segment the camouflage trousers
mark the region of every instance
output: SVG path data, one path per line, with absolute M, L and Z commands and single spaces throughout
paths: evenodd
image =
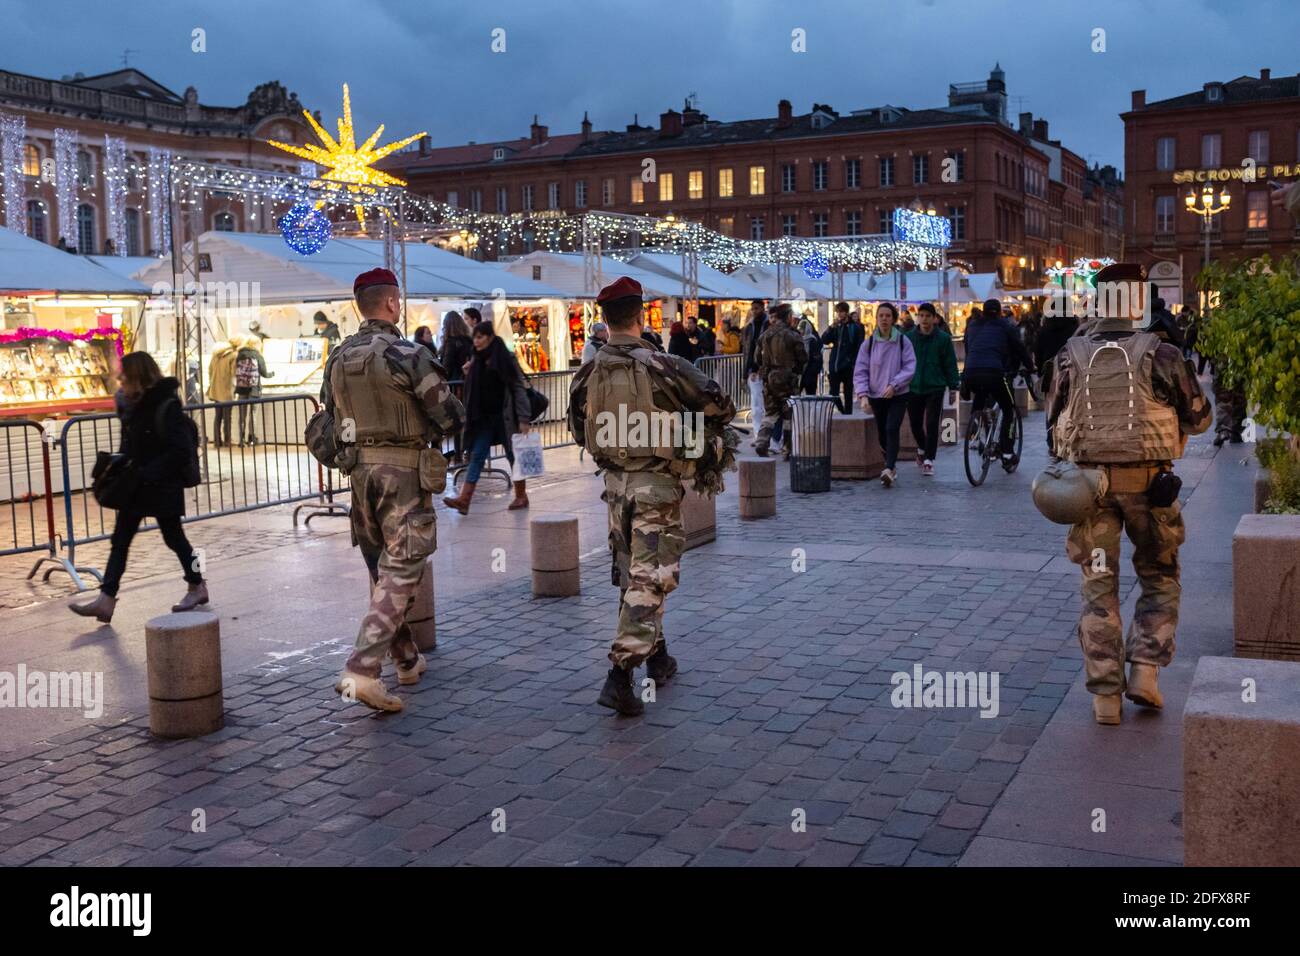
M 353 652 L 347 663 L 347 669 L 363 676 L 380 677 L 385 656 L 391 652 L 394 662 L 413 663 L 418 652 L 405 620 L 429 556 L 436 549 L 436 520 L 429 493 L 421 491 L 417 468 L 385 464 L 360 464 L 351 471 L 351 521 L 354 543 L 360 547 L 373 581 L 369 608 L 360 625 Z
M 775 393 L 764 386 L 764 408 L 755 442 L 756 448 L 766 450 L 770 448 L 772 434 L 778 420 L 783 421 L 781 442 L 783 451 L 788 453 L 791 449 L 792 437 L 791 419 L 793 411 L 788 401 L 792 393 Z
M 1241 433 L 1246 415 L 1246 401 L 1243 389 L 1223 386 L 1216 380 L 1214 388 L 1215 435 L 1228 441 Z
M 649 471 L 623 472 L 608 470 L 605 474 L 605 494 L 609 518 L 609 543 L 612 554 L 614 583 L 621 587 L 617 633 L 608 656 L 614 666 L 630 670 L 643 662 L 664 642 L 663 623 L 665 597 L 679 585 L 680 559 L 686 541 L 681 519 L 682 483 L 676 476 Z
M 1081 589 L 1083 607 L 1078 632 L 1085 663 L 1087 689 L 1093 694 L 1112 695 L 1125 690 L 1124 660 L 1166 666 L 1173 657 L 1181 591 L 1178 551 L 1186 536 L 1179 502 L 1164 508 L 1151 507 L 1144 493 L 1107 493 L 1095 514 L 1084 522 L 1072 526 L 1067 539 L 1067 553 L 1071 561 L 1081 566 L 1083 575 Z M 1141 592 L 1125 640 L 1122 636 L 1119 593 L 1120 531 L 1126 532 L 1133 546 L 1132 562 Z

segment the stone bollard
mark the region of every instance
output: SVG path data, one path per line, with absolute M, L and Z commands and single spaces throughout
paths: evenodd
M 1266 515 L 1248 514 L 1242 516 L 1232 537 L 1234 650 L 1237 657 L 1292 661 L 1300 661 L 1300 515 Z
M 580 594 L 579 541 L 579 526 L 577 517 L 561 515 L 544 515 L 530 518 L 530 534 L 532 579 L 532 593 L 534 597 L 571 596 Z
M 1183 810 L 1184 864 L 1188 866 L 1300 866 L 1300 663 L 1203 656 L 1199 659 L 1183 714 Z
M 849 415 L 836 415 L 832 417 L 831 466 L 832 479 L 864 480 L 877 478 L 883 470 L 884 458 L 877 435 L 876 422 L 873 416 L 856 412 Z
M 1014 398 L 1015 405 L 1022 417 L 1028 414 L 1029 406 L 1029 393 L 1027 387 L 1020 385 L 1015 387 Z
M 1264 468 L 1259 468 L 1256 472 L 1254 483 L 1254 512 L 1258 514 L 1263 510 L 1271 493 L 1271 472 Z
M 437 644 L 436 633 L 435 610 L 434 571 L 431 557 L 425 561 L 422 575 L 418 584 L 414 601 L 406 614 L 406 621 L 418 650 L 422 652 L 435 651 Z
M 146 625 L 146 661 L 151 733 L 164 738 L 198 737 L 220 730 L 224 724 L 219 620 L 214 613 L 193 611 L 163 615 L 149 620 Z
M 776 515 L 776 462 L 774 458 L 742 457 L 737 459 L 739 470 L 739 514 L 742 519 L 755 519 L 768 517 Z
M 681 507 L 681 516 L 685 539 L 685 551 L 716 540 L 716 498 L 706 496 L 687 488 L 684 494 Z

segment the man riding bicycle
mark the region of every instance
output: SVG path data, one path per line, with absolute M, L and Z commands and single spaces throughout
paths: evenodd
M 1021 367 L 1033 373 L 1034 362 L 1011 321 L 1002 316 L 1000 300 L 990 299 L 983 304 L 983 310 L 974 309 L 965 331 L 965 360 L 961 383 L 961 397 L 972 400 L 972 423 L 976 420 L 991 398 L 1002 412 L 999 439 L 1001 456 L 1008 457 L 1015 453 L 1010 434 L 1014 417 L 1014 397 L 1009 384 Z

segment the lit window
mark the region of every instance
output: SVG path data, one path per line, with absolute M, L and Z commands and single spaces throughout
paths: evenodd
M 718 170 L 718 197 L 723 198 L 729 198 L 734 195 L 733 170 L 728 168 Z
M 704 195 L 703 178 L 703 172 L 700 170 L 693 170 L 688 173 L 688 198 L 693 200 L 702 199 Z
M 734 232 L 734 217 L 720 217 L 718 230 L 722 235 L 731 236 Z
M 749 176 L 750 180 L 749 191 L 751 196 L 758 196 L 765 195 L 766 191 L 766 170 L 764 166 L 751 166 L 749 169 Z
M 1269 224 L 1268 220 L 1269 196 L 1267 192 L 1262 190 L 1253 190 L 1247 193 L 1247 228 L 1251 230 L 1266 230 Z
M 644 183 L 639 177 L 635 176 L 630 179 L 630 186 L 631 202 L 634 204 L 640 204 L 645 202 L 644 189 Z
M 40 154 L 38 148 L 32 144 L 25 144 L 23 152 L 23 174 L 26 176 L 36 178 L 40 176 Z
M 660 202 L 671 202 L 674 198 L 674 185 L 672 173 L 664 173 L 659 176 L 658 184 L 659 186 L 659 195 L 658 197 Z

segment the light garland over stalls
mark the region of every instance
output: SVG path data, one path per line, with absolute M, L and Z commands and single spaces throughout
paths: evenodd
M 22 234 L 26 233 L 25 188 L 22 149 L 26 131 L 26 118 L 21 115 L 0 114 L 0 165 L 3 175 L 3 192 L 6 226 L 13 231 Z
M 401 207 L 405 223 L 477 234 L 480 246 L 508 250 L 513 244 L 529 242 L 546 251 L 582 251 L 585 238 L 598 240 L 602 252 L 614 254 L 635 249 L 673 253 L 695 252 L 706 265 L 728 271 L 748 265 L 801 264 L 816 253 L 825 258 L 828 270 L 883 273 L 916 267 L 926 251 L 921 246 L 882 235 L 837 239 L 812 239 L 784 236 L 770 240 L 739 240 L 686 220 L 589 212 L 573 216 L 552 210 L 515 214 L 491 214 L 467 210 L 389 186 L 368 187 L 356 193 L 346 192 L 324 180 L 278 171 L 179 161 L 172 164 L 172 178 L 183 192 L 208 190 L 241 193 L 248 208 L 269 207 L 272 221 L 278 221 L 289 207 L 299 202 L 312 202 L 318 210 L 343 215 L 359 207 L 377 218 Z
M 128 172 L 127 167 L 126 142 L 124 138 L 105 135 L 102 173 L 105 183 L 105 199 L 107 228 L 115 256 L 127 255 L 127 233 L 125 220 Z
M 13 330 L 0 331 L 0 342 L 21 341 L 34 338 L 45 338 L 56 339 L 67 343 L 87 342 L 97 338 L 110 338 L 114 340 L 116 354 L 120 358 L 124 353 L 123 332 L 120 328 L 95 328 L 80 332 L 30 327 L 20 327 Z
M 54 134 L 55 190 L 56 197 L 58 238 L 75 243 L 76 229 L 77 180 L 76 161 L 78 134 L 76 130 L 56 128 Z
M 171 171 L 171 151 L 150 146 L 148 150 L 147 193 L 149 221 L 149 243 L 151 254 L 165 256 L 171 253 L 171 227 L 168 188 Z

